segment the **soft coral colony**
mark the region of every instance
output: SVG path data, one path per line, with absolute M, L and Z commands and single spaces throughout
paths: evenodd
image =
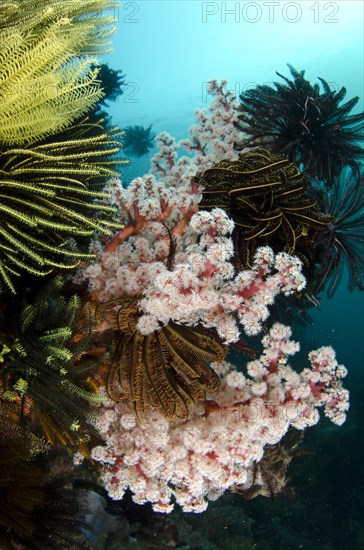
M 101 98 L 93 54 L 106 46 L 99 41 L 108 34 L 110 19 L 100 16 L 100 10 L 117 8 L 112 2 L 91 2 L 54 4 L 44 0 L 41 11 L 28 1 L 10 3 L 3 8 L 6 51 L 2 55 L 5 105 L 1 137 L 2 181 L 0 267 L 3 286 L 3 312 L 1 318 L 1 419 L 10 438 L 28 441 L 26 459 L 49 446 L 65 446 L 75 454 L 75 463 L 85 456 L 100 464 L 102 482 L 112 498 L 120 499 L 128 488 L 137 503 L 151 502 L 155 511 L 170 512 L 176 502 L 186 511 L 199 512 L 226 490 L 237 490 L 246 496 L 276 494 L 285 483 L 285 464 L 280 453 L 293 430 L 302 430 L 319 422 L 318 408 L 337 426 L 345 422 L 349 393 L 341 386 L 347 370 L 336 362 L 334 349 L 325 346 L 309 353 L 309 365 L 299 373 L 287 363 L 300 347 L 291 338 L 291 329 L 270 313 L 277 299 L 304 295 L 312 303 L 337 265 L 320 265 L 320 251 L 329 242 L 339 250 L 340 224 L 326 208 L 313 181 L 313 158 L 307 153 L 288 158 L 269 145 L 239 152 L 252 141 L 242 131 L 242 107 L 224 83 L 210 82 L 211 106 L 198 110 L 189 138 L 178 143 L 165 131 L 156 138 L 158 151 L 151 161 L 151 172 L 123 187 L 113 166 L 120 143 L 116 129 L 105 129 L 102 119 L 86 114 Z M 352 245 L 354 252 L 337 258 L 349 260 L 354 275 L 361 272 L 354 266 L 362 261 L 362 227 Z M 358 128 L 350 129 L 342 163 L 361 175 L 349 148 Z M 33 536 L 35 527 L 19 529 L 8 521 L 5 507 L 0 519 L 7 533 L 12 530 L 21 537 Z M 282 463 L 281 485 L 271 484 L 269 456 Z M 264 330 L 263 350 L 257 359 L 250 340 Z M 251 355 L 247 363 L 242 352 L 238 366 L 229 361 L 228 353 L 233 347 Z M 40 96 L 38 80 L 48 78 L 51 92 Z M 337 119 L 350 128 L 346 107 Z M 19 18 L 19 9 L 27 6 L 33 17 Z M 361 213 L 353 206 L 350 212 L 358 226 Z M 311 162 L 307 172 L 299 165 L 308 156 Z M 61 272 L 72 272 L 64 289 Z M 348 251 L 352 234 L 343 227 Z M 46 281 L 34 298 L 40 275 Z M 30 95 L 21 95 L 30 78 Z M 189 154 L 178 156 L 180 146 Z M 336 107 L 343 94 L 329 105 Z M 352 285 L 361 286 L 358 275 Z M 320 164 L 328 166 L 327 156 Z M 46 390 L 52 391 L 51 403 Z
M 256 473 L 256 467 L 263 460 L 265 450 L 279 444 L 290 428 L 303 429 L 317 423 L 319 406 L 335 424 L 343 424 L 348 406 L 348 393 L 340 384 L 347 370 L 337 363 L 332 348 L 324 347 L 309 353 L 310 367 L 298 373 L 288 365 L 288 358 L 299 350 L 299 344 L 290 340 L 290 328 L 275 322 L 263 340 L 264 351 L 260 357 L 238 368 L 223 360 L 231 346 L 241 341 L 242 333 L 248 337 L 258 334 L 267 324 L 269 309 L 276 297 L 305 290 L 301 259 L 282 250 L 275 251 L 267 245 L 255 247 L 249 258 L 249 265 L 242 268 L 234 232 L 234 222 L 218 204 L 207 210 L 199 207 L 205 201 L 204 174 L 226 159 L 231 163 L 242 158 L 232 147 L 238 138 L 235 123 L 237 114 L 235 99 L 215 82 L 209 88 L 215 99 L 205 112 L 197 111 L 199 125 L 192 128 L 191 137 L 182 144 L 193 155 L 177 158 L 178 145 L 166 132 L 157 137 L 160 150 L 151 161 L 153 173 L 136 179 L 125 190 L 117 181 L 111 184 L 115 203 L 119 205 L 124 226 L 104 247 L 100 247 L 98 261 L 83 271 L 82 276 L 87 278 L 92 299 L 98 313 L 99 332 L 109 331 L 113 342 L 111 359 L 104 391 L 108 396 L 100 408 L 99 425 L 105 444 L 92 449 L 92 457 L 102 464 L 102 479 L 112 498 L 121 498 L 128 487 L 137 503 L 152 502 L 155 510 L 169 512 L 176 501 L 185 511 L 203 511 L 209 499 L 216 499 L 224 490 L 235 488 L 246 494 L 269 494 L 269 479 Z M 289 173 L 300 182 L 301 177 L 296 167 L 281 157 L 271 157 L 265 150 L 257 149 L 255 155 L 284 168 L 280 172 L 274 171 L 277 193 L 283 194 Z M 294 202 L 283 205 L 288 211 L 306 212 L 310 207 L 302 196 L 302 184 L 293 197 L 299 197 L 301 208 Z M 254 188 L 269 188 L 271 172 L 258 167 Z M 329 222 L 312 203 L 312 226 Z M 291 234 L 287 229 L 286 241 L 290 242 Z M 224 200 L 214 192 L 216 202 Z M 229 191 L 226 178 L 224 193 Z M 253 187 L 248 178 L 247 189 Z

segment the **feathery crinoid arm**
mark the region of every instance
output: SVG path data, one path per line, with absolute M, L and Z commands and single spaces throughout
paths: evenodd
M 118 0 L 64 0 L 60 1 L 54 0 L 16 0 L 0 3 L 0 30 L 5 29 L 21 28 L 25 32 L 32 31 L 38 33 L 42 32 L 59 19 L 64 18 L 69 20 L 74 28 L 82 26 L 83 30 L 82 42 L 79 46 L 79 53 L 93 55 L 106 53 L 110 51 L 110 36 L 115 29 L 119 4 Z
M 105 235 L 111 235 L 113 230 L 122 227 L 118 222 L 116 209 L 108 204 L 109 195 L 102 190 L 111 177 L 117 176 L 114 165 L 124 162 L 113 158 L 120 148 L 117 129 L 105 130 L 102 123 L 84 119 L 52 139 L 44 140 L 36 144 L 0 150 L 0 283 L 16 294 L 16 280 L 25 274 L 41 276 L 56 270 L 69 270 L 93 256 L 84 252 L 87 241 L 95 231 Z M 83 245 L 82 249 L 78 246 L 81 240 Z
M 0 117 L 0 141 L 7 145 L 15 145 L 28 144 L 63 130 L 93 107 L 104 96 L 97 79 L 98 69 L 91 67 L 96 61 L 94 56 L 109 50 L 109 36 L 113 30 L 112 23 L 115 18 L 117 3 L 104 0 L 80 2 L 65 1 L 61 3 L 22 1 L 12 3 L 13 8 L 0 8 L 0 13 L 5 13 L 0 28 L 0 99 L 2 106 Z M 102 16 L 102 10 L 109 10 L 109 15 Z
M 82 306 L 80 299 L 76 294 L 67 299 L 62 295 L 63 279 L 58 276 L 48 282 L 34 298 L 31 289 L 23 293 L 22 306 L 16 299 L 5 313 L 6 325 L 0 325 L 0 334 L 6 334 L 7 353 L 3 354 L 0 382 L 0 386 L 6 390 L 6 395 L 12 396 L 18 404 L 20 422 L 25 427 L 30 427 L 29 418 L 32 419 L 32 430 L 42 434 L 51 445 L 61 444 L 72 450 L 79 450 L 87 455 L 87 445 L 94 438 L 98 439 L 95 423 L 95 412 L 88 404 L 101 401 L 91 375 L 96 365 L 91 346 L 91 317 L 84 314 L 86 306 Z

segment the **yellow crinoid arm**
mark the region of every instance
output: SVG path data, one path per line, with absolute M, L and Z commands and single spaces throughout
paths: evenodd
M 97 79 L 98 70 L 92 67 L 97 61 L 93 54 L 103 53 L 109 49 L 108 35 L 112 32 L 111 22 L 116 16 L 116 3 L 104 0 L 76 2 L 72 1 L 52 2 L 39 2 L 21 1 L 12 3 L 14 8 L 12 13 L 6 12 L 0 27 L 0 100 L 2 107 L 0 115 L 0 141 L 7 145 L 17 145 L 33 143 L 47 136 L 55 134 L 70 126 L 77 119 L 89 110 L 102 98 L 103 94 Z M 111 15 L 99 15 L 105 9 L 111 11 Z

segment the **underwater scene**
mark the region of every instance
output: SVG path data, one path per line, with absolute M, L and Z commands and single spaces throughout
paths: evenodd
M 364 550 L 364 170 L 363 166 L 364 4 L 361 0 L 254 0 L 201 1 L 197 0 L 4 0 L 0 8 L 0 550 Z

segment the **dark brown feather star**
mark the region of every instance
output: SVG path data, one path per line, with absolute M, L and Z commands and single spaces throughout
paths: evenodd
M 308 195 L 309 185 L 307 180 L 293 163 L 283 156 L 271 153 L 264 149 L 256 149 L 240 156 L 237 161 L 223 160 L 195 178 L 203 190 L 203 198 L 200 204 L 201 209 L 210 209 L 218 207 L 224 209 L 235 222 L 234 239 L 239 262 L 244 267 L 250 266 L 250 260 L 257 247 L 268 244 L 277 252 L 284 250 L 291 254 L 298 254 L 307 264 L 307 258 L 311 253 L 310 248 L 314 242 L 316 234 L 326 227 L 331 218 L 320 211 L 314 198 Z
M 227 350 L 215 332 L 201 326 L 191 327 L 170 322 L 159 330 L 145 336 L 136 328 L 139 314 L 137 298 L 120 300 L 120 307 L 116 315 L 113 333 L 114 340 L 113 355 L 107 383 L 108 394 L 113 401 L 127 400 L 133 403 L 138 418 L 142 420 L 145 412 L 151 408 L 157 408 L 168 420 L 188 418 L 190 406 L 197 400 L 204 400 L 207 394 L 215 393 L 219 387 L 219 377 L 209 365 L 210 361 L 220 361 L 225 357 Z M 110 305 L 115 306 L 115 300 Z

